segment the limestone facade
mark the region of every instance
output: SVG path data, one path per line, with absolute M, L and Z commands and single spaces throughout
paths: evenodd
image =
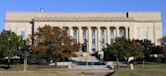
M 110 44 L 113 43 L 116 37 L 125 37 L 128 39 L 138 39 L 143 40 L 141 39 L 146 39 L 150 40 L 157 45 L 160 45 L 159 39 L 162 38 L 162 23 L 161 16 L 160 12 L 8 12 L 6 13 L 5 26 L 5 30 L 10 30 L 14 32 L 18 35 L 21 35 L 25 38 L 32 34 L 33 30 L 36 31 L 38 27 L 42 27 L 46 25 L 48 25 L 67 29 L 69 34 L 73 39 L 73 41 L 78 42 L 82 44 L 87 44 L 87 48 L 88 52 L 92 52 L 101 51 L 103 47 L 104 47 L 106 43 Z M 34 27 L 33 25 L 32 23 L 34 23 Z

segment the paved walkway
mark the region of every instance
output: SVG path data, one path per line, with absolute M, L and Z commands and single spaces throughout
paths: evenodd
M 57 70 L 55 71 L 26 71 L 28 72 L 20 71 L 0 71 L 0 76 L 103 76 L 108 73 L 113 72 L 113 70 L 58 70 L 60 71 Z

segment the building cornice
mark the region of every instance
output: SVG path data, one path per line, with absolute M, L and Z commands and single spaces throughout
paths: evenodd
M 112 18 L 106 17 L 43 17 L 41 18 L 37 17 L 32 19 L 34 19 L 34 22 L 161 22 L 161 20 L 136 20 L 133 18 L 119 17 L 110 17 Z M 5 20 L 5 22 L 14 22 L 25 23 L 33 21 L 31 20 Z

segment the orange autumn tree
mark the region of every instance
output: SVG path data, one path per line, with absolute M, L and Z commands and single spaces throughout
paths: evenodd
M 52 61 L 53 59 L 55 63 L 56 62 L 60 60 L 63 60 L 65 58 L 69 58 L 76 55 L 73 53 L 77 51 L 80 49 L 80 44 L 78 43 L 74 43 L 72 42 L 72 38 L 70 37 L 65 29 L 61 29 L 57 27 L 52 27 L 48 25 L 47 25 L 43 27 L 39 27 L 37 30 L 37 32 L 35 32 L 33 38 L 34 36 L 34 43 L 35 44 L 31 45 L 32 52 L 36 53 L 40 53 L 41 52 L 45 54 L 43 55 L 47 55 Z

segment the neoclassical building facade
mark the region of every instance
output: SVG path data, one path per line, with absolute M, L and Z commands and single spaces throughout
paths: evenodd
M 138 39 L 143 40 L 141 39 L 146 39 L 150 40 L 157 45 L 160 45 L 159 39 L 162 38 L 162 23 L 161 16 L 160 12 L 8 12 L 6 13 L 5 26 L 5 30 L 10 30 L 14 32 L 18 35 L 20 35 L 26 38 L 37 30 L 38 27 L 44 27 L 42 26 L 48 25 L 58 27 L 67 30 L 69 35 L 71 36 L 74 42 L 79 42 L 84 45 L 85 44 L 86 44 L 87 50 L 88 52 L 92 52 L 101 51 L 105 44 L 112 44 L 114 41 L 116 37 L 124 37 L 127 39 Z

